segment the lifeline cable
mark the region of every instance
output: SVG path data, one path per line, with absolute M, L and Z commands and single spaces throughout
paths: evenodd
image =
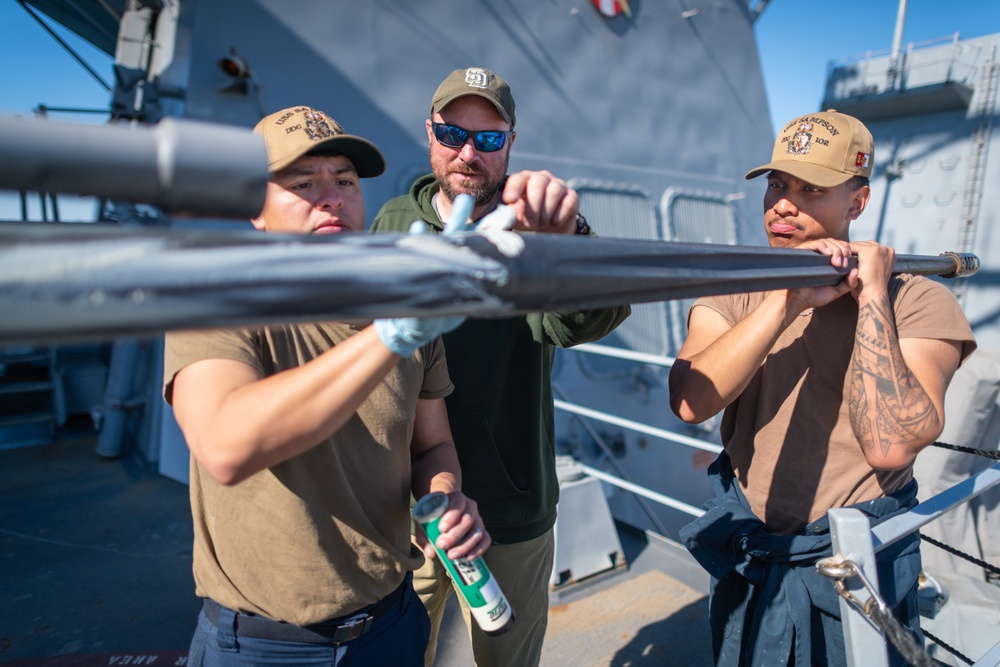
M 962 661 L 969 665 L 973 665 L 974 661 L 969 658 L 958 650 L 942 640 L 924 628 L 921 628 L 922 633 L 933 641 L 938 645 Z
M 935 442 L 931 445 L 960 452 L 974 454 L 995 460 L 1000 460 L 1000 450 L 988 450 L 976 449 L 962 446 L 939 442 Z
M 994 574 L 1000 575 L 1000 568 L 961 551 L 926 535 L 921 532 L 921 539 L 926 541 L 950 553 L 966 560 Z

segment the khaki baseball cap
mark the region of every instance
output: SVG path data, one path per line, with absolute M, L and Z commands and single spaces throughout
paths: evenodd
M 874 151 L 872 134 L 857 118 L 831 110 L 804 115 L 786 124 L 779 133 L 774 146 L 771 161 L 746 173 L 745 178 L 749 180 L 773 170 L 782 171 L 819 187 L 832 187 L 845 182 L 856 175 L 870 178 L 873 165 Z
M 487 69 L 475 67 L 455 70 L 444 79 L 432 97 L 431 114 L 438 113 L 453 100 L 466 95 L 477 95 L 492 102 L 503 119 L 513 127 L 515 123 L 515 103 L 507 82 Z
M 370 141 L 347 133 L 339 123 L 323 112 L 306 106 L 298 106 L 284 109 L 267 116 L 258 123 L 253 131 L 263 136 L 269 159 L 269 169 L 272 173 L 282 170 L 304 155 L 322 153 L 342 154 L 352 161 L 359 177 L 373 177 L 382 174 L 385 169 L 385 161 L 379 149 Z

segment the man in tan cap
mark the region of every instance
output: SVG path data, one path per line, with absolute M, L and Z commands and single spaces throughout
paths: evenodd
M 555 468 L 554 405 L 550 378 L 556 349 L 603 338 L 630 314 L 629 306 L 579 312 L 539 313 L 504 319 L 469 321 L 445 338 L 450 372 L 457 389 L 447 400 L 449 418 L 463 472 L 463 490 L 475 500 L 495 542 L 484 558 L 510 603 L 516 619 L 511 629 L 497 636 L 487 636 L 471 620 L 460 596 L 477 666 L 519 667 L 539 664 L 548 615 L 548 588 L 553 566 L 555 517 L 559 489 Z M 433 94 L 426 129 L 432 173 L 417 179 L 408 194 L 385 203 L 371 226 L 375 232 L 406 232 L 415 220 L 422 221 L 429 232 L 442 232 L 456 197 L 465 193 L 476 200 L 470 220 L 478 221 L 504 203 L 514 211 L 515 230 L 547 233 L 592 235 L 588 224 L 580 213 L 577 193 L 547 171 L 523 171 L 507 176 L 510 153 L 515 139 L 515 104 L 508 82 L 486 68 L 470 67 L 449 73 Z M 437 631 L 451 587 L 446 571 L 432 558 L 414 576 L 414 584 L 433 621 L 426 665 L 434 662 Z
M 701 298 L 690 308 L 687 338 L 670 373 L 671 408 L 684 422 L 699 423 L 725 409 L 721 430 L 725 451 L 708 471 L 718 496 L 707 504 L 707 513 L 681 531 L 682 540 L 714 579 L 709 613 L 718 665 L 840 665 L 846 662 L 837 596 L 832 581 L 816 572 L 815 561 L 831 554 L 827 510 L 855 506 L 876 522 L 915 505 L 914 457 L 942 433 L 944 393 L 957 367 L 976 349 L 971 330 L 953 295 L 943 285 L 919 276 L 893 275 L 894 250 L 871 241 L 851 241 L 848 229 L 868 205 L 874 152 L 871 134 L 860 120 L 829 110 L 795 118 L 780 131 L 770 162 L 747 173 L 747 180 L 767 174 L 763 221 L 770 246 L 809 250 L 829 256 L 832 265 L 846 274 L 838 285 Z M 920 563 L 916 533 L 879 553 L 880 590 L 899 621 L 920 636 L 916 591 Z M 894 650 L 889 650 L 892 664 L 906 664 Z M 849 260 L 856 255 L 857 267 L 849 269 Z
M 452 557 L 481 555 L 490 543 L 474 503 L 461 494 L 459 469 L 443 401 L 452 390 L 439 334 L 459 324 L 463 318 L 404 318 L 366 325 L 332 322 L 171 333 L 166 336 L 164 390 L 191 451 L 190 491 L 194 522 L 193 568 L 197 595 L 206 599 L 192 644 L 189 665 L 293 664 L 422 665 L 429 629 L 428 616 L 413 591 L 410 573 L 424 558 L 410 541 L 409 497 L 439 490 L 449 495 L 447 543 Z M 359 178 L 378 176 L 385 169 L 382 155 L 371 142 L 348 134 L 330 116 L 309 107 L 293 107 L 265 117 L 254 130 L 265 139 L 271 171 L 264 207 L 253 226 L 268 232 L 315 234 L 363 231 L 366 216 Z

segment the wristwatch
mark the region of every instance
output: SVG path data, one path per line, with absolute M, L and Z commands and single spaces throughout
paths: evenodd
M 576 229 L 574 233 L 577 235 L 584 235 L 588 236 L 591 235 L 591 228 L 585 217 L 580 213 L 578 211 L 576 219 Z

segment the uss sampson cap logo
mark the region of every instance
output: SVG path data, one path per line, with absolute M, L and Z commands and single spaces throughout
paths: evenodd
M 318 141 L 332 137 L 337 133 L 344 134 L 343 128 L 338 124 L 335 131 L 328 123 L 326 115 L 312 110 L 308 110 L 303 113 L 305 124 L 305 131 L 309 138 L 314 141 Z M 330 119 L 332 123 L 337 122 Z
M 804 155 L 808 153 L 812 144 L 813 136 L 811 132 L 813 128 L 812 123 L 804 122 L 799 125 L 798 130 L 792 137 L 791 141 L 788 142 L 786 152 L 795 155 Z
M 382 174 L 385 168 L 384 158 L 376 146 L 366 139 L 348 134 L 338 122 L 320 110 L 306 106 L 290 107 L 266 116 L 254 127 L 254 132 L 263 136 L 267 150 L 270 172 L 277 172 L 287 167 L 303 156 L 322 152 L 344 155 L 351 160 L 359 176 L 363 178 L 372 177 Z
M 857 118 L 831 110 L 798 117 L 786 124 L 780 131 L 774 145 L 770 162 L 747 172 L 745 178 L 751 179 L 773 170 L 786 173 L 818 186 L 831 187 L 845 182 L 854 176 L 870 178 L 873 165 L 873 141 L 871 133 Z

